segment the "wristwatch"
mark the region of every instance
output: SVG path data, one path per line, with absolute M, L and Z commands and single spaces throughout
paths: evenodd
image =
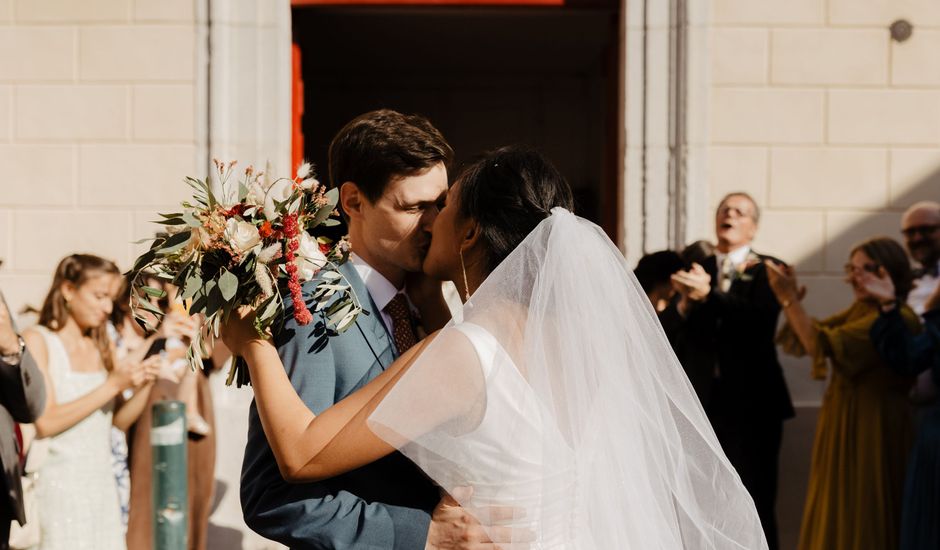
M 19 345 L 19 349 L 15 352 L 11 354 L 0 355 L 0 361 L 2 361 L 8 365 L 15 365 L 19 364 L 21 360 L 26 347 L 25 342 L 22 337 L 18 335 L 17 337 Z

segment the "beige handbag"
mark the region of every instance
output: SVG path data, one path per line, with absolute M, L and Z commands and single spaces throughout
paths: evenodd
M 30 444 L 23 475 L 21 479 L 22 485 L 22 496 L 26 522 L 22 527 L 15 519 L 11 521 L 9 544 L 10 550 L 27 550 L 39 545 L 40 539 L 40 523 L 38 497 L 36 490 L 36 484 L 39 474 L 39 469 L 48 454 L 48 440 L 42 439 L 33 439 Z
M 40 529 L 35 487 L 36 473 L 27 473 L 22 478 L 22 492 L 26 523 L 22 527 L 15 518 L 11 523 L 9 545 L 10 550 L 27 550 L 38 545 L 40 541 Z

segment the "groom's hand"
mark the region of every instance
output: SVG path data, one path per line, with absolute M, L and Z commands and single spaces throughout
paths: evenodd
M 492 540 L 484 528 L 475 517 L 461 507 L 457 500 L 468 500 L 473 490 L 468 487 L 460 487 L 453 490 L 454 496 L 445 495 L 433 512 L 425 550 L 499 550 L 506 549 L 521 550 L 527 548 L 526 542 L 532 539 L 532 532 L 505 526 L 494 526 L 489 529 L 496 541 Z M 519 518 L 523 515 L 522 511 L 509 507 L 493 507 L 488 510 L 486 515 L 495 523 Z

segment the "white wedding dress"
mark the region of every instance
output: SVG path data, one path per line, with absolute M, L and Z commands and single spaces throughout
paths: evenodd
M 71 428 L 55 436 L 35 441 L 34 445 L 47 446 L 47 453 L 40 467 L 36 486 L 40 525 L 40 550 L 124 550 L 125 544 L 117 486 L 112 464 L 111 437 L 113 402 L 109 402 Z M 46 344 L 48 355 L 48 372 L 54 386 L 57 403 L 63 404 L 73 401 L 87 394 L 104 383 L 108 372 L 79 372 L 72 370 L 68 356 L 58 335 L 38 325 Z
M 512 544 L 538 550 L 761 550 L 768 547 L 752 500 L 728 461 L 646 297 L 621 254 L 598 226 L 557 208 L 487 278 L 465 305 L 462 321 L 444 328 L 402 375 L 369 418 L 370 429 L 403 452 L 448 492 L 471 486 L 472 495 L 457 500 L 486 526 L 493 538 L 505 539 L 506 527 L 512 527 Z M 488 513 L 495 506 L 517 510 L 517 516 L 496 521 Z

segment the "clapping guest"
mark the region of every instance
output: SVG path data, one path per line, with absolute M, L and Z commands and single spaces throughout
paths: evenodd
M 7 550 L 12 519 L 23 525 L 26 521 L 21 484 L 20 449 L 14 422 L 31 423 L 43 412 L 46 399 L 45 386 L 40 372 L 22 337 L 18 334 L 10 312 L 0 292 L 0 389 L 0 464 L 4 470 L 0 480 L 0 491 L 4 495 L 0 500 L 0 550 Z
M 48 446 L 48 454 L 38 469 L 37 490 L 41 532 L 39 550 L 76 549 L 121 549 L 125 547 L 116 485 L 112 469 L 111 424 L 126 430 L 139 416 L 148 397 L 158 368 L 156 362 L 116 361 L 106 333 L 106 323 L 112 307 L 112 293 L 119 271 L 112 262 L 92 255 L 74 254 L 63 259 L 57 267 L 51 288 L 40 311 L 39 325 L 24 332 L 23 337 L 43 375 L 47 393 L 47 406 L 35 423 L 38 440 L 32 443 Z M 135 396 L 125 401 L 121 394 L 128 389 L 135 389 Z
M 136 315 L 144 317 L 151 326 L 158 326 L 157 330 L 148 335 L 131 310 L 131 286 L 132 278 L 129 273 L 119 280 L 108 328 L 108 332 L 114 346 L 116 360 L 141 361 L 159 352 L 161 342 L 169 338 L 181 339 L 196 329 L 196 321 L 178 314 L 169 314 L 162 322 L 153 314 L 141 308 Z M 131 478 L 129 459 L 128 438 L 123 430 L 112 428 L 112 445 L 113 467 L 117 484 L 123 524 L 126 530 L 128 525 L 130 512 Z M 167 358 L 162 355 L 154 360 L 160 363 L 160 374 L 152 392 L 150 401 L 157 397 L 165 398 L 160 381 L 165 379 L 164 374 L 169 370 Z M 153 288 L 162 289 L 164 283 L 152 274 L 142 273 L 137 276 L 144 278 L 143 283 Z M 179 375 L 187 373 L 194 379 L 197 375 L 185 368 L 170 372 L 174 384 L 178 381 Z M 195 380 L 188 400 L 182 399 L 187 405 L 187 412 L 196 405 Z M 169 302 L 166 298 L 151 299 L 156 308 Z M 185 348 L 177 352 L 182 358 L 185 354 Z
M 878 354 L 870 338 L 870 332 L 879 314 L 879 300 L 865 287 L 866 274 L 881 272 L 889 276 L 893 285 L 893 302 L 903 303 L 911 287 L 911 271 L 904 249 L 894 240 L 883 237 L 869 240 L 853 248 L 845 268 L 847 283 L 852 287 L 855 298 L 849 308 L 825 320 L 817 321 L 809 317 L 800 301 L 800 289 L 794 268 L 767 262 L 770 284 L 787 317 L 787 322 L 780 334 L 780 341 L 789 353 L 809 356 L 813 359 L 812 375 L 823 380 L 827 373 L 827 361 L 832 367 L 830 380 L 820 410 L 812 457 L 810 476 L 799 542 L 800 550 L 893 550 L 898 548 L 902 490 L 907 456 L 912 439 L 912 422 L 907 395 L 912 379 L 894 372 Z M 904 324 L 913 331 L 919 324 L 915 313 L 905 305 L 898 310 Z
M 709 407 L 715 367 L 714 340 L 714 330 L 709 325 L 697 326 L 688 322 L 686 317 L 693 299 L 700 300 L 706 296 L 683 291 L 685 286 L 670 277 L 673 294 L 670 305 L 658 311 L 661 324 L 699 400 L 706 411 Z M 683 270 L 684 281 L 697 277 L 700 282 L 696 285 L 702 289 L 710 289 L 711 278 L 700 265 L 714 252 L 714 247 L 706 241 L 698 241 L 686 247 L 679 256 L 682 267 L 671 274 L 673 275 Z
M 938 273 L 940 266 L 940 203 L 933 201 L 923 201 L 913 205 L 902 215 L 901 230 L 909 255 L 920 267 L 915 271 L 913 288 L 906 302 L 919 315 L 924 314 L 926 301 L 940 284 Z M 929 373 L 922 373 L 911 391 L 914 403 L 923 407 L 937 404 L 938 387 L 932 380 Z M 920 409 L 918 416 L 926 412 Z
M 715 217 L 717 243 L 716 252 L 690 268 L 672 276 L 681 298 L 663 314 L 682 317 L 683 330 L 696 335 L 684 354 L 702 362 L 696 368 L 705 370 L 701 377 L 711 377 L 706 410 L 722 448 L 755 502 L 771 550 L 779 548 L 775 512 L 779 456 L 784 420 L 793 416 L 794 412 L 778 358 L 774 339 L 780 308 L 770 288 L 763 260 L 770 258 L 753 252 L 751 244 L 757 232 L 760 214 L 757 203 L 747 193 L 731 193 L 720 202 Z
M 668 305 L 675 293 L 671 279 L 672 275 L 683 268 L 683 263 L 678 253 L 670 250 L 664 250 L 642 256 L 633 272 L 657 312 L 663 311 Z
M 199 417 L 207 424 L 200 434 L 190 430 L 187 444 L 188 516 L 187 548 L 191 550 L 205 550 L 208 539 L 208 520 L 211 508 L 214 485 L 216 438 L 214 427 L 214 411 L 207 376 L 227 360 L 227 350 L 219 341 L 212 351 L 212 357 L 203 360 L 203 369 L 193 372 L 185 359 L 188 347 L 199 326 L 198 319 L 181 312 L 175 304 L 175 290 L 154 279 L 148 285 L 167 291 L 166 297 L 153 304 L 164 313 L 162 320 L 150 319 L 150 324 L 156 326 L 156 332 L 145 339 L 136 349 L 156 354 L 164 366 L 144 412 L 130 433 L 129 442 L 130 450 L 129 457 L 131 482 L 130 509 L 127 537 L 127 547 L 136 550 L 148 550 L 153 544 L 152 456 L 150 443 L 152 416 L 152 404 L 161 400 L 182 400 L 186 404 L 188 425 L 192 417 L 189 411 L 199 411 Z M 132 331 L 138 331 L 139 327 L 126 310 L 120 322 L 128 339 L 133 340 Z M 181 360 L 182 368 L 172 367 Z M 129 294 L 130 290 L 123 301 L 128 304 Z
M 881 312 L 871 331 L 872 341 L 881 356 L 894 371 L 902 375 L 928 375 L 935 383 L 940 382 L 940 286 L 925 300 L 923 317 L 925 330 L 917 334 L 911 331 L 902 314 L 894 284 L 886 270 L 882 267 L 877 274 L 863 273 L 862 280 L 868 293 L 879 301 Z M 934 407 L 926 410 L 920 422 L 916 440 L 909 461 L 904 490 L 900 546 L 900 550 L 940 549 L 940 523 L 936 522 L 940 514 L 940 408 Z

